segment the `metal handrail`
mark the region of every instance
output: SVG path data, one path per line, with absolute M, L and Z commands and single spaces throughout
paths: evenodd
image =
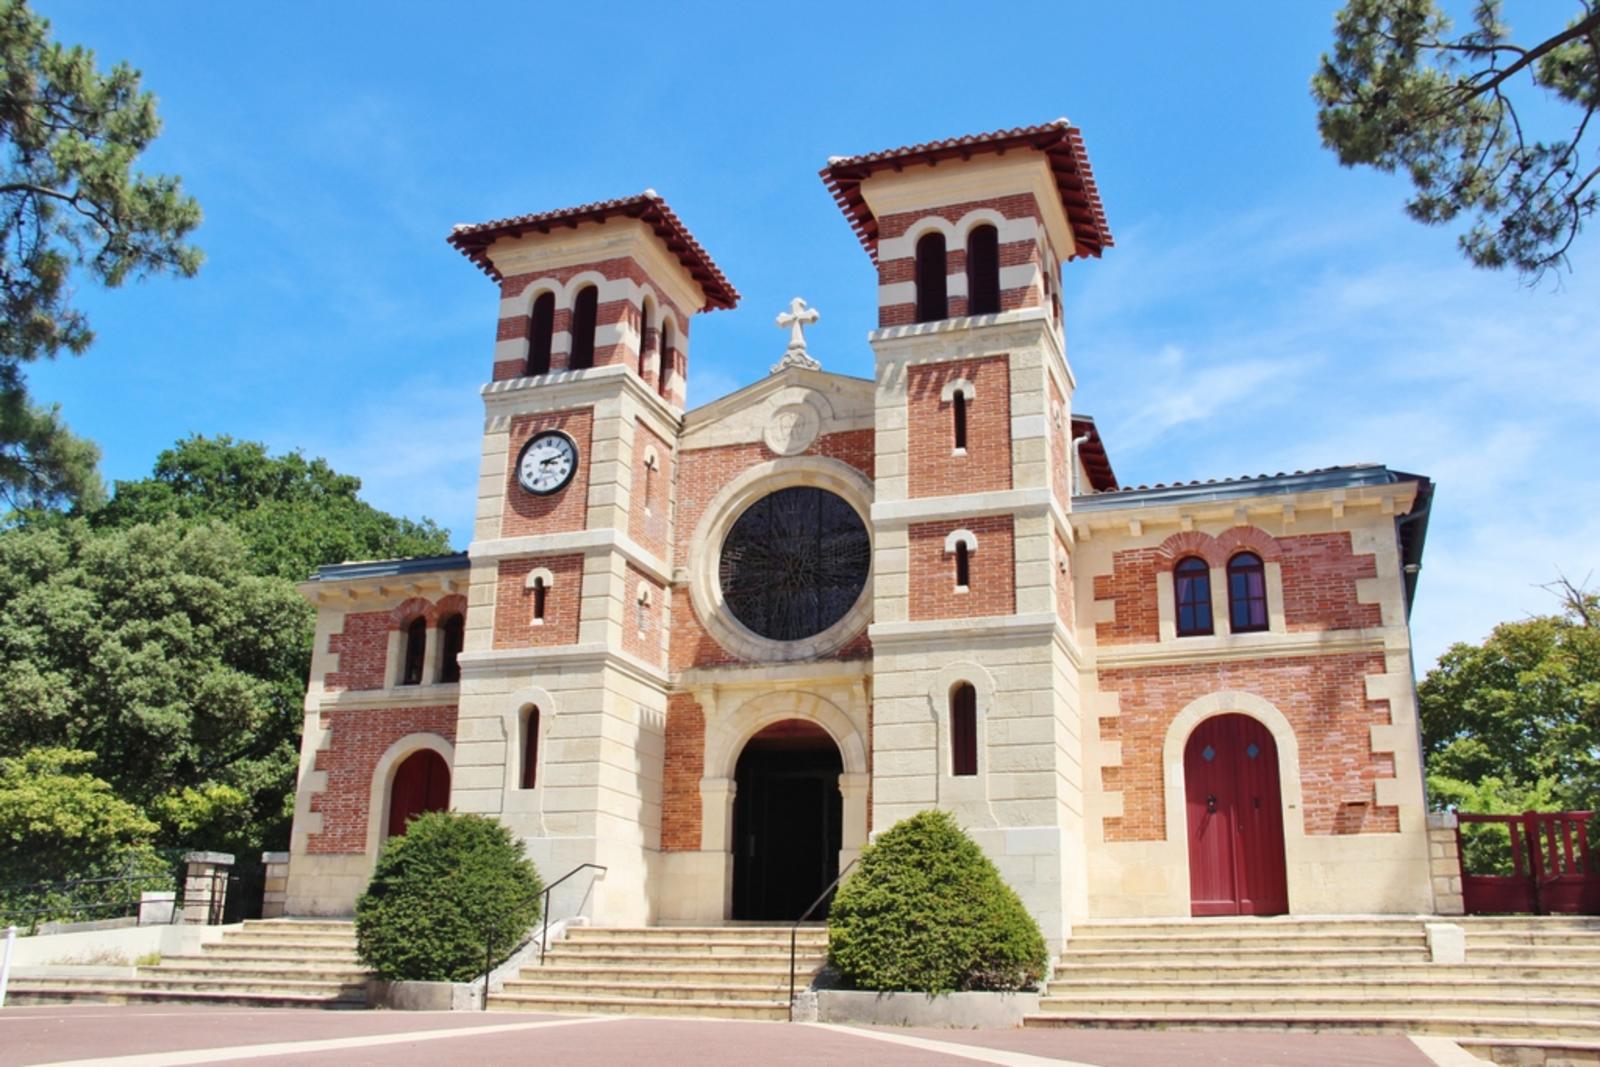
M 821 893 L 791 927 L 789 976 L 788 1021 L 792 1022 L 795 993 L 795 973 L 797 949 L 797 937 L 798 929 L 837 887 L 858 861 L 859 857 L 852 860 Z
M 549 922 L 550 898 L 552 890 L 575 875 L 586 869 L 592 868 L 604 873 L 608 870 L 606 866 L 587 862 L 577 866 L 546 886 L 543 890 L 542 917 L 543 925 L 540 938 L 540 965 L 543 965 L 547 946 Z M 485 970 L 483 976 L 483 996 L 480 1010 L 487 1010 L 491 972 L 494 968 L 493 953 L 493 934 L 492 929 L 485 933 Z

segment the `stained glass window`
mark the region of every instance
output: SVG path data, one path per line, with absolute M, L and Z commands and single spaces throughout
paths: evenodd
M 798 640 L 819 634 L 844 617 L 862 593 L 870 566 L 870 541 L 860 516 L 843 498 L 825 490 L 809 487 L 794 487 L 776 491 L 756 502 L 736 519 L 723 544 L 718 572 L 724 600 L 734 617 L 756 634 L 776 640 Z

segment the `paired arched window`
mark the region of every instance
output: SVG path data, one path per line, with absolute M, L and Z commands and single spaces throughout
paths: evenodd
M 439 672 L 439 681 L 446 684 L 460 682 L 460 669 L 458 658 L 464 647 L 464 615 L 454 614 L 441 621 L 439 628 L 439 636 L 441 644 L 441 658 Z
M 544 375 L 550 371 L 555 309 L 555 296 L 553 292 L 544 292 L 535 301 L 529 319 L 529 344 L 525 372 L 527 376 Z
M 961 682 L 951 689 L 949 701 L 951 759 L 951 774 L 955 776 L 972 776 L 977 774 L 977 747 L 976 690 L 970 683 Z
M 1190 556 L 1179 561 L 1173 570 L 1177 616 L 1177 635 L 1182 636 L 1207 635 L 1214 633 L 1209 565 L 1201 558 Z
M 535 705 L 528 708 L 522 718 L 523 735 L 520 789 L 534 789 L 537 782 L 540 722 L 540 709 Z
M 942 233 L 935 231 L 926 234 L 918 240 L 915 249 L 916 322 L 933 322 L 948 318 L 946 244 Z
M 401 685 L 420 685 L 423 679 L 426 647 L 426 620 L 420 616 L 410 621 L 405 630 L 401 680 Z
M 1240 552 L 1229 560 L 1227 568 L 1230 630 L 1235 633 L 1263 631 L 1268 630 L 1268 621 L 1264 566 L 1260 557 L 1250 552 Z
M 570 369 L 587 369 L 594 367 L 598 303 L 598 288 L 590 284 L 580 290 L 575 298 L 572 317 Z
M 657 385 L 659 395 L 667 397 L 669 375 L 672 365 L 672 355 L 673 333 L 670 319 L 664 314 L 660 331 Z
M 968 296 L 968 315 L 994 314 L 1001 311 L 998 232 L 996 226 L 985 224 L 976 227 L 969 232 L 966 242 L 966 265 Z

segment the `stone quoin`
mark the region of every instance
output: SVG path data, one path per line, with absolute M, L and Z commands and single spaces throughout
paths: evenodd
M 879 272 L 872 380 L 825 371 L 803 335 L 818 314 L 798 298 L 777 318 L 789 344 L 759 357 L 762 379 L 702 407 L 684 410 L 694 314 L 735 307 L 738 292 L 657 193 L 456 227 L 447 240 L 499 286 L 472 543 L 460 555 L 326 566 L 300 588 L 319 608 L 284 908 L 289 915 L 349 914 L 385 838 L 416 812 L 442 806 L 494 816 L 522 837 L 547 880 L 587 861 L 608 868 L 585 906 L 602 925 L 794 919 L 878 831 L 926 807 L 950 810 L 994 860 L 1059 951 L 1074 923 L 1099 918 L 1204 914 L 1360 914 L 1434 911 L 1408 621 L 1433 489 L 1429 479 L 1371 463 L 1192 483 L 1120 486 L 1094 419 L 1073 411 L 1076 381 L 1065 351 L 1061 272 L 1088 269 L 1113 243 L 1079 130 L 1063 121 L 829 160 L 821 177 Z

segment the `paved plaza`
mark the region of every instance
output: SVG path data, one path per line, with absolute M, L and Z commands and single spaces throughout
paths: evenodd
M 1302 1034 L 1073 1031 L 1063 1030 L 974 1031 L 873 1029 L 754 1022 L 486 1013 L 317 1012 L 180 1007 L 128 1007 L 90 1004 L 67 1007 L 25 1007 L 0 1010 L 0 1067 L 47 1064 L 107 1067 L 155 1067 L 241 1061 L 275 1064 L 405 1067 L 414 1064 L 469 1063 L 479 1067 L 495 1064 L 558 1063 L 574 1067 L 636 1063 L 671 1065 L 870 1063 L 875 1067 L 984 1063 L 1023 1067 L 1147 1067 L 1170 1064 L 1192 1067 L 1450 1067 L 1480 1062 L 1449 1046 L 1425 1050 L 1407 1038 Z

